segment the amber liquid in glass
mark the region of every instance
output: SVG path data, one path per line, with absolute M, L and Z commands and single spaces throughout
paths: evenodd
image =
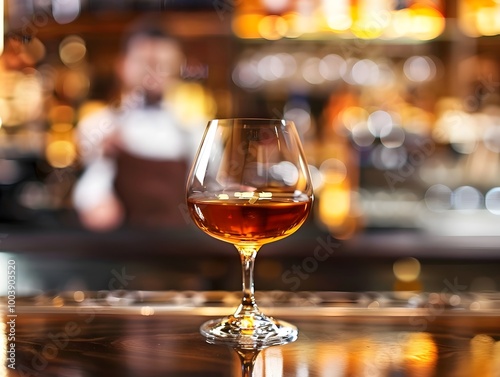
M 189 198 L 187 204 L 197 225 L 208 234 L 218 239 L 235 244 L 249 243 L 260 245 L 281 239 L 295 232 L 307 218 L 311 205 L 311 201 L 296 201 L 285 198 L 261 199 L 254 202 L 240 199 L 221 200 Z

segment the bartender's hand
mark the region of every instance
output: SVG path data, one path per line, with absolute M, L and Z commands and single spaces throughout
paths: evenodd
M 104 232 L 113 230 L 119 227 L 123 223 L 124 217 L 124 210 L 122 205 L 114 195 L 109 195 L 98 204 L 92 207 L 79 212 L 80 220 L 85 227 L 93 231 Z

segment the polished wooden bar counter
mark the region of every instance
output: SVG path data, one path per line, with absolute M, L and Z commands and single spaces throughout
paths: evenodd
M 335 376 L 376 376 L 385 377 L 408 376 L 492 377 L 500 375 L 500 297 L 497 293 L 461 295 L 437 293 L 431 294 L 338 293 L 330 292 L 259 292 L 258 299 L 265 313 L 294 323 L 299 329 L 299 338 L 293 343 L 264 349 L 257 355 L 253 376 Z M 14 312 L 3 312 L 2 363 L 5 367 L 4 376 L 241 376 L 240 359 L 234 349 L 227 346 L 207 344 L 198 331 L 200 324 L 209 318 L 230 314 L 237 303 L 240 293 L 226 292 L 84 292 L 78 291 L 27 298 L 18 298 Z

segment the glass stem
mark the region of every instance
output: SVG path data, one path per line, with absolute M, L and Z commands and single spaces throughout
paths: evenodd
M 243 292 L 242 302 L 240 307 L 236 314 L 243 314 L 251 312 L 256 313 L 258 310 L 255 300 L 254 293 L 254 282 L 253 275 L 255 258 L 260 246 L 250 246 L 246 245 L 244 246 L 236 246 L 240 254 L 242 266 L 242 294 Z
M 239 357 L 241 364 L 242 377 L 252 377 L 255 363 L 256 359 L 260 352 L 260 350 L 239 350 L 235 350 Z

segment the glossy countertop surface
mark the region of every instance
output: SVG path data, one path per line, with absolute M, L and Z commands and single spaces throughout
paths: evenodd
M 299 337 L 295 342 L 282 346 L 269 347 L 259 352 L 255 363 L 254 376 L 382 376 L 430 376 L 479 377 L 498 376 L 500 368 L 500 311 L 498 294 L 494 293 L 457 296 L 452 294 L 404 294 L 309 292 L 261 292 L 258 298 L 265 313 L 293 323 L 299 328 Z M 238 300 L 238 292 L 82 292 L 78 291 L 18 299 L 14 313 L 3 312 L 2 348 L 7 347 L 0 357 L 6 376 L 241 376 L 241 365 L 235 350 L 227 346 L 207 344 L 198 331 L 199 325 L 208 319 L 231 313 Z

